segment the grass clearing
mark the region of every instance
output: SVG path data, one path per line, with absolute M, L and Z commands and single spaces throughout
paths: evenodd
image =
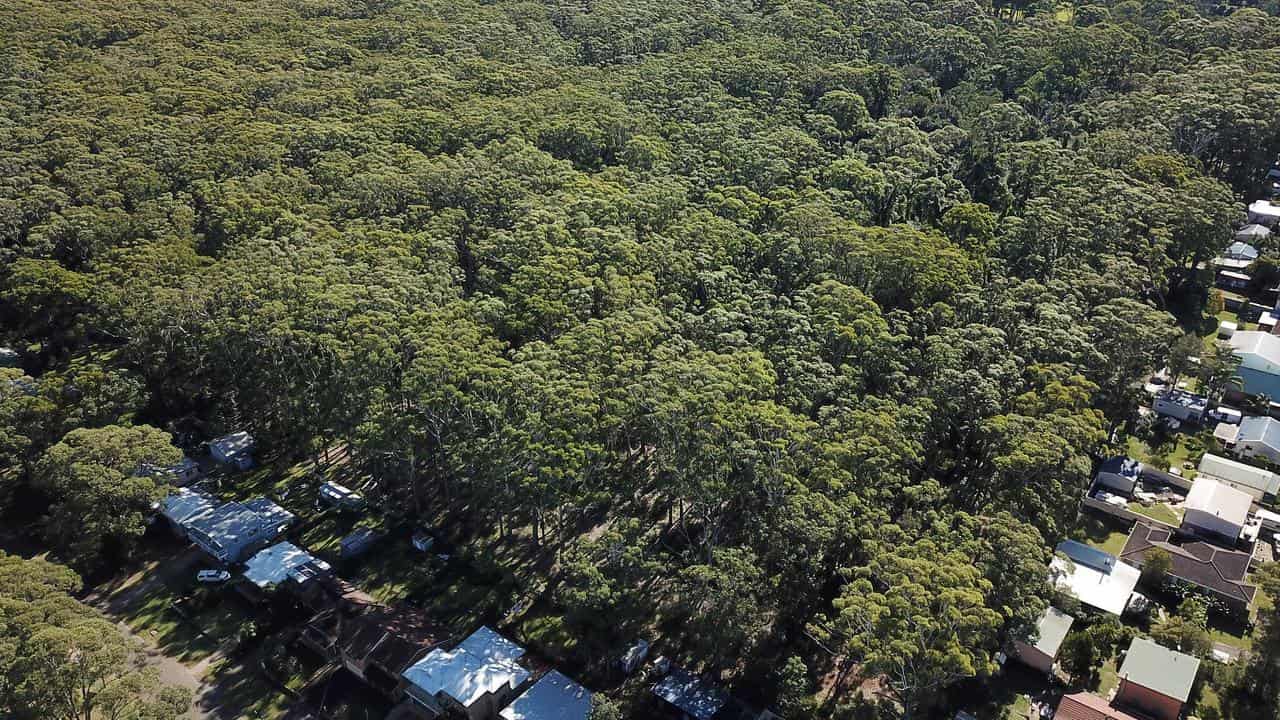
M 1083 522 L 1075 534 L 1074 539 L 1113 555 L 1118 555 L 1127 540 L 1131 528 L 1117 519 L 1103 518 L 1093 513 L 1083 515 Z
M 1155 503 L 1149 506 L 1136 502 L 1131 502 L 1127 505 L 1129 510 L 1138 514 L 1175 527 L 1180 525 L 1182 520 L 1182 511 L 1162 503 Z

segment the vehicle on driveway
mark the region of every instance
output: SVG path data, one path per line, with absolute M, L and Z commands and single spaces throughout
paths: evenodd
M 224 582 L 230 579 L 231 575 L 229 571 L 225 570 L 220 570 L 206 569 L 198 572 L 196 578 L 198 582 L 211 584 Z

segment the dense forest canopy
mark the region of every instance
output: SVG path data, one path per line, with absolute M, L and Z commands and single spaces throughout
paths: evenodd
M 45 514 L 45 538 L 64 561 L 89 571 L 127 556 L 160 489 L 128 474 L 136 463 L 166 459 L 160 434 L 250 429 L 269 453 L 307 455 L 342 442 L 371 479 L 373 500 L 413 515 L 438 502 L 554 553 L 565 626 L 591 662 L 659 620 L 667 650 L 696 667 L 759 678 L 819 645 L 884 677 L 908 714 L 945 705 L 948 686 L 993 671 L 991 654 L 1046 607 L 1049 548 L 1069 533 L 1094 455 L 1136 407 L 1135 384 L 1199 318 L 1206 294 L 1190 269 L 1222 249 L 1280 147 L 1280 23 L 1273 9 L 1158 0 L 1081 4 L 865 1 L 531 0 L 10 0 L 0 12 L 0 330 L 24 358 L 0 393 L 0 500 L 10 512 Z M 116 511 L 72 535 L 66 524 L 103 506 Z

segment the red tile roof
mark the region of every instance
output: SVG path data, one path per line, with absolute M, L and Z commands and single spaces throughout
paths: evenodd
M 1169 553 L 1171 560 L 1169 575 L 1214 592 L 1227 599 L 1246 606 L 1252 603 L 1257 588 L 1244 582 L 1251 559 L 1250 553 L 1220 548 L 1196 539 L 1181 537 L 1170 529 L 1137 522 L 1120 554 L 1121 559 L 1139 567 L 1143 564 L 1147 552 L 1153 548 L 1160 548 Z
M 1088 693 L 1082 692 L 1063 696 L 1055 714 L 1055 720 L 1138 720 L 1135 717 L 1112 707 L 1102 697 Z

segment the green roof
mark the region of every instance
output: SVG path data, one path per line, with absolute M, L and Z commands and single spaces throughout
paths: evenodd
M 1183 702 L 1189 697 L 1200 663 L 1198 658 L 1165 648 L 1146 638 L 1134 638 L 1119 672 L 1120 678 Z

